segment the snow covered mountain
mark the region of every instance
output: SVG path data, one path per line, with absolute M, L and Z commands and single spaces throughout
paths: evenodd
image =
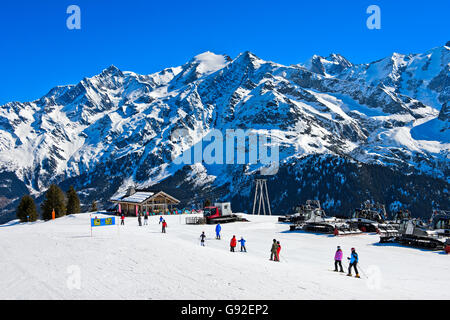
M 84 79 L 77 84 L 55 87 L 37 101 L 8 103 L 0 108 L 0 206 L 5 214 L 11 211 L 21 195 L 30 192 L 38 198 L 50 183 L 58 183 L 65 189 L 72 183 L 86 203 L 95 198 L 105 205 L 111 195 L 133 183 L 142 188 L 170 187 L 183 203 L 196 203 L 206 197 L 232 199 L 241 210 L 248 211 L 248 205 L 244 205 L 250 194 L 252 175 L 242 174 L 255 172 L 258 166 L 194 164 L 190 166 L 176 165 L 172 159 L 191 146 L 172 137 L 171 133 L 177 129 L 186 129 L 196 143 L 212 129 L 244 129 L 256 132 L 271 131 L 274 142 L 280 145 L 281 173 L 270 178 L 273 184 L 275 212 L 287 209 L 287 205 L 304 199 L 305 195 L 315 196 L 328 203 L 330 210 L 338 212 L 359 204 L 351 203 L 366 197 L 398 203 L 397 199 L 389 199 L 377 189 L 383 184 L 360 173 L 361 166 L 371 174 L 379 169 L 400 174 L 402 178 L 386 182 L 392 197 L 409 196 L 402 205 L 426 203 L 421 209 L 428 210 L 433 206 L 450 206 L 448 199 L 449 182 L 450 118 L 450 48 L 448 44 L 421 54 L 396 54 L 368 64 L 355 65 L 336 53 L 326 57 L 313 56 L 306 64 L 286 66 L 261 59 L 247 51 L 234 58 L 205 51 L 183 65 L 148 75 L 141 75 L 111 66 L 95 76 Z M 332 192 L 319 184 L 325 173 L 312 182 L 306 177 L 314 171 L 325 170 L 319 164 L 333 163 L 342 176 L 340 185 Z M 350 198 L 341 194 L 354 175 L 356 184 L 367 186 L 358 197 Z M 284 189 L 278 189 L 279 181 L 293 181 Z M 298 181 L 304 172 L 304 181 Z M 427 199 L 418 199 L 420 193 Z

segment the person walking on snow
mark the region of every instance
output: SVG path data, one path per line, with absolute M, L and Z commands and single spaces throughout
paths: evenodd
M 278 244 L 276 254 L 276 260 L 274 261 L 280 261 L 279 259 L 279 255 L 281 250 L 281 246 L 279 241 L 277 241 L 277 246 Z
M 357 264 L 359 260 L 358 258 L 358 254 L 356 252 L 355 248 L 351 248 L 351 257 L 346 258 L 350 260 L 347 277 L 348 276 L 352 276 L 351 271 L 352 265 L 354 269 L 356 274 L 355 276 L 356 278 L 360 278 L 357 267 Z
M 164 219 L 163 220 L 162 216 L 160 216 L 159 223 L 160 225 L 162 223 Z
M 201 242 L 201 246 L 205 246 L 204 241 L 205 243 L 206 234 L 205 236 L 204 230 L 200 236 Z
M 148 213 L 147 211 L 144 215 L 144 225 L 148 225 Z
M 335 263 L 334 262 L 335 267 L 334 271 L 337 272 L 338 270 L 338 265 L 340 268 L 340 272 L 344 272 L 343 270 L 342 263 L 343 253 L 340 247 L 341 246 L 337 246 L 337 250 L 334 257 Z
M 166 224 L 166 222 L 163 218 L 162 223 L 162 233 L 166 233 L 167 222 Z
M 271 249 L 271 253 L 270 260 L 273 260 L 275 256 L 276 259 L 277 249 L 278 245 L 276 239 L 273 239 L 273 241 Z
M 139 212 L 138 218 L 138 222 L 139 226 L 142 226 L 141 214 Z
M 123 213 L 121 216 L 121 225 L 124 225 L 125 216 Z
M 233 237 L 230 242 L 230 250 L 231 252 L 235 252 L 234 249 L 236 247 L 237 241 L 235 237 L 235 235 L 233 235 Z
M 218 223 L 216 226 L 215 230 L 216 232 L 216 239 L 220 239 L 219 240 L 221 239 L 220 235 L 221 229 L 221 225 Z
M 246 241 L 241 235 L 241 239 L 239 240 L 240 244 L 240 250 L 242 253 L 242 251 L 246 252 L 246 248 L 245 245 Z

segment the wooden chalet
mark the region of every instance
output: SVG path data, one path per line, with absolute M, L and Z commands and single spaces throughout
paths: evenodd
M 160 214 L 165 214 L 173 210 L 173 207 L 179 204 L 179 200 L 162 191 L 157 192 L 143 191 L 136 191 L 134 187 L 129 187 L 127 191 L 125 192 L 118 193 L 109 200 L 112 202 L 118 204 L 118 212 L 127 215 L 137 215 L 138 213 L 142 214 L 146 212 Z

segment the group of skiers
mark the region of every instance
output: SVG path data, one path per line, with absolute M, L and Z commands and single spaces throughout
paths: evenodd
M 356 252 L 355 248 L 351 248 L 351 256 L 347 258 L 349 261 L 348 273 L 347 276 L 352 276 L 351 270 L 353 266 L 356 275 L 355 276 L 356 278 L 360 278 L 359 273 L 357 267 L 358 261 L 358 255 Z M 339 245 L 337 248 L 334 259 L 335 263 L 334 262 L 335 267 L 334 271 L 337 272 L 344 272 L 342 265 L 343 253 Z M 338 271 L 338 267 L 339 265 L 339 269 Z
M 144 225 L 148 225 L 148 212 L 147 212 L 145 213 L 144 214 Z M 138 218 L 138 222 L 139 226 L 142 226 L 141 214 L 139 212 Z
M 237 242 L 240 242 L 240 251 L 243 252 L 247 252 L 246 249 L 245 245 L 246 241 L 242 236 L 241 239 L 237 241 L 235 235 L 233 235 L 232 239 L 230 241 L 230 252 L 235 252 L 234 250 L 237 244 Z
M 357 266 L 359 259 L 357 254 L 355 248 L 351 248 L 351 255 L 347 259 L 349 260 L 349 264 L 347 276 L 352 276 L 352 266 L 355 272 L 355 277 L 360 278 Z M 271 250 L 270 261 L 280 261 L 280 256 L 281 246 L 280 241 L 273 239 Z M 342 264 L 343 253 L 339 245 L 337 248 L 334 258 L 334 266 L 336 268 L 332 271 L 339 272 L 344 272 Z M 240 252 L 247 252 L 245 245 L 246 241 L 242 236 L 240 240 L 237 240 L 234 234 L 230 241 L 230 252 L 234 252 L 238 242 L 240 242 Z M 162 233 L 166 233 L 167 223 L 161 215 L 158 223 L 162 225 Z M 221 239 L 221 235 L 220 235 L 222 228 L 219 222 L 215 228 L 216 237 L 217 241 Z M 200 236 L 200 245 L 205 247 L 206 236 L 204 230 Z M 148 225 L 148 214 L 144 214 L 144 225 Z M 138 223 L 140 227 L 142 224 L 141 213 L 138 216 Z M 123 213 L 121 216 L 121 225 L 124 225 L 125 216 Z
M 162 216 L 160 216 L 159 224 L 163 225 L 162 226 L 162 233 L 166 233 L 167 223 L 165 220 L 165 219 L 162 218 Z
M 159 224 L 162 224 L 162 233 L 166 233 L 167 223 L 163 217 L 161 216 L 160 215 Z M 143 214 L 144 223 L 143 225 L 148 225 L 148 221 L 149 217 L 148 212 Z M 142 226 L 142 217 L 141 213 L 139 213 L 138 216 L 138 225 L 141 226 Z M 124 225 L 125 217 L 125 216 L 122 212 L 121 217 L 121 225 Z
M 232 238 L 230 241 L 230 252 L 235 252 L 235 247 L 237 246 L 237 242 L 241 243 L 240 244 L 240 251 L 243 252 L 247 252 L 246 249 L 246 245 L 245 247 L 246 240 L 241 236 L 241 240 L 237 240 L 235 235 L 234 234 Z M 221 227 L 220 223 L 219 222 L 216 226 L 215 230 L 216 234 L 216 239 L 220 241 L 221 237 L 220 233 L 222 228 Z M 200 244 L 201 246 L 205 246 L 205 242 L 206 236 L 204 230 L 200 236 Z
M 271 253 L 270 260 L 273 261 L 280 261 L 279 257 L 280 257 L 281 246 L 280 242 L 275 239 L 273 239 L 273 241 L 272 246 L 270 251 Z

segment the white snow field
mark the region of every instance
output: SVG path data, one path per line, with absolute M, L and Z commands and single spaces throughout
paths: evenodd
M 289 225 L 278 223 L 276 216 L 260 216 L 244 215 L 250 222 L 222 224 L 222 240 L 215 240 L 214 225 L 184 225 L 186 215 L 178 216 L 165 216 L 168 226 L 166 234 L 162 234 L 158 222 L 159 216 L 150 217 L 148 226 L 139 227 L 135 217 L 126 217 L 125 226 L 96 227 L 90 237 L 89 214 L 79 214 L 60 218 L 53 221 L 29 223 L 12 223 L 0 226 L 0 299 L 361 299 L 450 299 L 450 257 L 443 253 L 390 245 L 378 245 L 379 236 L 371 234 L 337 237 L 326 235 L 297 232 L 288 232 Z M 351 247 L 355 247 L 360 257 L 361 279 L 351 278 L 339 273 L 332 272 L 334 254 L 337 244 L 343 248 L 345 261 Z M 235 252 L 229 252 L 229 240 L 234 235 L 247 239 L 247 253 Z M 274 237 L 282 243 L 281 262 L 269 261 L 271 243 Z M 199 238 L 202 230 L 208 236 L 205 247 L 200 247 Z

